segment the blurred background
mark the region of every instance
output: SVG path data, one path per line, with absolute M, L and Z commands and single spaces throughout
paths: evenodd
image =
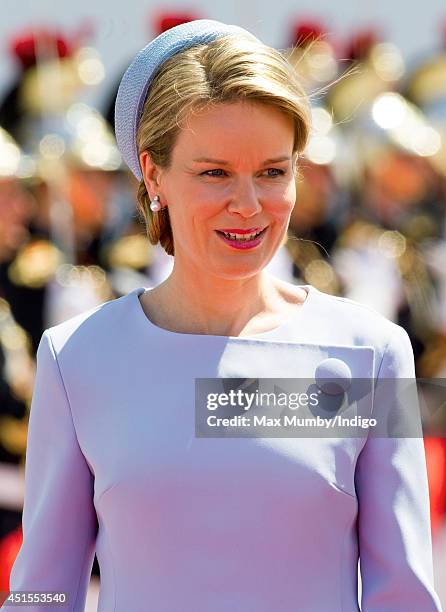
M 65 3 L 4 0 L 0 32 L 0 591 L 9 589 L 9 572 L 22 541 L 23 473 L 29 410 L 32 396 L 37 346 L 44 329 L 139 287 L 154 287 L 170 273 L 174 259 L 149 243 L 135 209 L 137 182 L 123 164 L 115 143 L 113 119 L 114 102 L 120 77 L 135 53 L 157 35 L 171 27 L 191 19 L 210 18 L 240 25 L 285 53 L 297 69 L 313 101 L 313 131 L 300 167 L 297 201 L 286 240 L 268 267 L 281 278 L 297 284 L 309 283 L 323 291 L 365 303 L 405 328 L 413 344 L 419 385 L 429 483 L 436 588 L 446 610 L 446 316 L 446 8 L 442 0 L 429 0 L 409 6 L 402 0 L 357 3 L 301 0 L 297 3 L 284 0 L 274 6 L 261 0 L 204 3 L 166 2 L 159 6 L 136 0 L 110 5 L 104 1 Z M 96 610 L 100 573 L 95 559 L 86 610 Z

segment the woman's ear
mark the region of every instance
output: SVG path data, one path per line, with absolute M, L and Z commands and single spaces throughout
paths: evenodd
M 149 152 L 148 151 L 144 151 L 140 153 L 139 157 L 141 169 L 143 175 L 143 179 L 145 183 L 150 200 L 157 194 L 159 193 L 160 181 L 160 171 L 157 165 L 153 162 Z

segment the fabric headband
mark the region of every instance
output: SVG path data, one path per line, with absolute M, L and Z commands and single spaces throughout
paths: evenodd
M 242 34 L 260 42 L 255 36 L 248 31 L 238 26 L 225 24 L 216 20 L 200 19 L 184 23 L 174 27 L 160 34 L 137 54 L 123 76 L 118 91 L 115 106 L 115 130 L 118 147 L 125 162 L 138 180 L 142 179 L 136 136 L 145 101 L 151 81 L 164 61 L 179 52 L 195 45 L 209 42 L 229 34 Z

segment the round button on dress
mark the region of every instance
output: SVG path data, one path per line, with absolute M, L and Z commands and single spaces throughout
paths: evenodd
M 340 395 L 349 389 L 351 385 L 352 375 L 349 367 L 343 360 L 336 358 L 327 358 L 318 365 L 315 372 L 315 380 L 318 387 L 325 393 L 329 395 Z

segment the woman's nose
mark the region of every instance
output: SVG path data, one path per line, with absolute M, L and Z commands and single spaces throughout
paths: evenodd
M 236 212 L 246 217 L 250 217 L 262 211 L 262 206 L 259 201 L 258 192 L 252 180 L 247 180 L 245 181 L 240 181 L 233 193 L 228 209 L 231 212 Z

